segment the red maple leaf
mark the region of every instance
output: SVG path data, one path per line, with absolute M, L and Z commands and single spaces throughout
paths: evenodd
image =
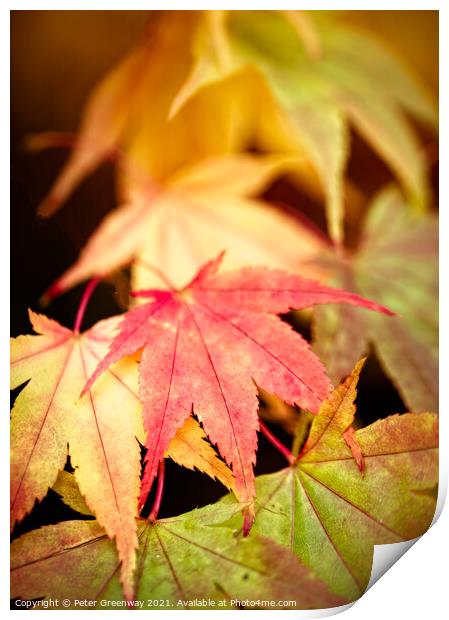
M 140 397 L 144 405 L 144 424 L 148 433 L 146 463 L 140 498 L 140 507 L 144 504 L 157 471 L 158 464 L 172 438 L 193 410 L 211 441 L 234 471 L 237 495 L 242 502 L 251 502 L 255 495 L 253 467 L 257 448 L 258 413 L 257 385 L 287 401 L 317 413 L 323 400 L 328 397 L 331 386 L 323 365 L 304 339 L 276 315 L 293 309 L 300 309 L 319 304 L 343 302 L 390 314 L 389 310 L 357 295 L 323 285 L 287 272 L 258 267 L 251 267 L 216 275 L 224 254 L 220 254 L 216 259 L 206 264 L 189 284 L 181 290 L 145 290 L 132 293 L 137 297 L 147 297 L 150 301 L 127 312 L 105 358 L 100 363 L 86 385 L 85 390 L 114 362 L 143 348 L 140 364 Z M 248 508 L 246 523 L 248 529 L 252 521 L 252 511 Z

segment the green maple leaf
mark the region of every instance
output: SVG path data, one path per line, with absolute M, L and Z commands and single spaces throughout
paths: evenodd
M 438 407 L 438 221 L 434 214 L 419 215 L 409 212 L 397 189 L 389 188 L 379 194 L 371 206 L 362 232 L 360 245 L 355 253 L 341 258 L 332 253 L 323 257 L 320 262 L 334 273 L 333 284 L 374 299 L 390 308 L 399 315 L 388 322 L 380 316 L 375 316 L 355 308 L 320 308 L 313 314 L 314 350 L 327 367 L 331 379 L 337 382 L 348 374 L 358 358 L 367 351 L 369 343 L 373 344 L 380 361 L 411 411 L 436 411 Z
M 232 606 L 231 600 L 293 600 L 298 608 L 332 607 L 344 603 L 342 599 L 330 593 L 324 583 L 298 562 L 297 558 L 271 540 L 256 536 L 243 540 L 236 538 L 232 529 L 221 524 L 232 519 L 240 510 L 238 503 L 228 506 L 213 505 L 173 518 L 160 520 L 156 524 L 137 518 L 139 545 L 136 574 L 136 599 L 145 602 L 162 600 L 167 601 L 166 608 L 184 608 L 187 601 L 201 598 L 226 601 L 226 606 Z M 101 610 L 100 600 L 124 601 L 119 579 L 119 564 L 114 546 L 96 520 L 86 521 L 68 521 L 38 529 L 24 535 L 13 543 L 11 553 L 11 595 L 23 599 L 47 598 L 95 600 Z
M 256 518 L 252 533 L 268 536 L 297 555 L 301 562 L 324 580 L 333 592 L 349 600 L 354 600 L 362 595 L 370 579 L 374 545 L 399 542 L 420 536 L 428 529 L 434 514 L 436 500 L 432 492 L 438 480 L 437 431 L 437 416 L 429 413 L 393 415 L 354 433 L 351 428 L 355 410 L 356 386 L 361 367 L 360 362 L 353 372 L 322 406 L 313 421 L 309 436 L 296 464 L 276 473 L 259 477 L 256 482 L 257 493 Z M 232 496 L 227 496 L 221 503 L 232 504 Z
M 260 115 L 257 139 L 263 149 L 305 153 L 317 172 L 326 197 L 328 224 L 331 237 L 338 242 L 343 239 L 343 177 L 349 150 L 348 139 L 350 125 L 354 126 L 386 162 L 407 191 L 418 210 L 427 204 L 429 191 L 424 159 L 417 139 L 404 114 L 409 113 L 426 125 L 435 128 L 437 123 L 437 107 L 435 101 L 390 51 L 379 41 L 323 11 L 312 15 L 294 11 L 212 11 L 205 13 L 193 43 L 194 62 L 189 76 L 173 101 L 171 111 L 172 116 L 199 90 L 207 85 L 227 78 L 234 73 L 252 68 L 262 75 L 274 97 L 274 103 L 259 98 Z
M 391 416 L 355 433 L 352 429 L 355 407 L 356 386 L 361 367 L 360 362 L 354 371 L 322 406 L 311 427 L 309 436 L 297 463 L 286 469 L 257 479 L 258 504 L 255 524 L 249 538 L 242 540 L 234 535 L 241 526 L 241 506 L 228 496 L 219 503 L 181 516 L 152 523 L 137 518 L 139 546 L 136 575 L 136 595 L 139 600 L 164 598 L 172 605 L 195 598 L 254 600 L 263 592 L 267 600 L 295 600 L 299 608 L 326 607 L 357 598 L 363 593 L 370 576 L 374 544 L 398 542 L 416 537 L 425 532 L 433 517 L 436 499 L 433 492 L 438 481 L 437 418 L 434 414 L 408 414 Z M 123 600 L 119 580 L 119 564 L 114 546 L 96 521 L 75 521 L 46 527 L 26 534 L 12 544 L 12 596 L 30 599 L 48 597 Z M 64 479 L 58 486 L 63 498 L 68 495 Z

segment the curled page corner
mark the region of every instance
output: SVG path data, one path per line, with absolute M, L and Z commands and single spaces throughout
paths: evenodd
M 371 588 L 405 553 L 422 537 L 419 537 L 414 539 L 402 542 L 379 545 L 374 545 L 374 552 L 372 568 L 370 580 L 367 587 L 367 590 Z
M 422 536 L 406 541 L 382 545 L 375 545 L 371 575 L 367 588 L 368 590 L 423 536 L 428 532 L 425 532 Z M 447 475 L 441 468 L 440 470 L 437 503 L 434 516 L 429 529 L 438 521 L 445 503 L 447 495 L 448 480 Z
M 407 551 L 421 538 L 426 535 L 426 531 L 422 536 L 406 541 L 381 545 L 375 545 L 371 575 L 367 590 L 371 588 Z M 436 509 L 429 529 L 436 523 L 440 516 L 446 499 L 447 491 L 447 479 L 442 476 L 440 471 L 440 481 Z

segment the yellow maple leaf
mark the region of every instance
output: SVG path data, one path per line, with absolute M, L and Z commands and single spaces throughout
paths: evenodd
M 135 521 L 140 483 L 140 452 L 137 437 L 144 443 L 145 437 L 142 421 L 142 406 L 138 398 L 137 361 L 131 357 L 116 363 L 84 397 L 78 398 L 85 382 L 107 351 L 121 317 L 114 317 L 100 322 L 84 333 L 68 329 L 48 318 L 30 311 L 30 320 L 37 335 L 20 336 L 12 340 L 11 359 L 11 387 L 16 388 L 29 381 L 16 400 L 12 413 L 11 440 L 11 525 L 21 520 L 56 482 L 69 452 L 79 488 L 86 504 L 106 530 L 109 537 L 115 539 L 121 563 L 121 579 L 126 596 L 132 597 L 137 541 Z M 169 445 L 166 455 L 181 465 L 199 470 L 219 480 L 229 489 L 233 488 L 233 473 L 217 456 L 197 421 L 191 418 L 176 434 Z

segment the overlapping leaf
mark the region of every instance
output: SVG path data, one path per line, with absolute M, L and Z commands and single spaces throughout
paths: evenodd
M 327 197 L 329 229 L 333 238 L 341 241 L 343 214 L 342 177 L 347 156 L 347 122 L 351 120 L 386 159 L 419 205 L 425 203 L 427 190 L 422 158 L 416 140 L 400 111 L 401 106 L 428 124 L 435 124 L 435 104 L 382 45 L 336 21 L 299 16 L 293 12 L 230 12 L 212 11 L 200 17 L 177 12 L 154 19 L 151 42 L 145 40 L 99 86 L 88 105 L 81 131 L 72 155 L 40 211 L 47 216 L 63 202 L 76 184 L 113 150 L 122 150 L 122 206 L 107 218 L 89 242 L 76 265 L 58 283 L 53 292 L 58 292 L 93 274 L 104 275 L 138 255 L 159 266 L 179 284 L 184 281 L 188 272 L 198 268 L 218 246 L 228 248 L 233 267 L 260 263 L 263 254 L 267 266 L 295 269 L 317 251 L 320 244 L 301 223 L 262 203 L 245 200 L 268 181 L 262 171 L 244 169 L 245 158 L 229 158 L 229 154 L 255 140 L 263 150 L 306 155 L 316 169 Z M 193 166 L 192 175 L 204 169 L 203 184 L 192 192 L 173 181 L 179 168 Z M 249 190 L 223 191 L 234 176 L 253 174 L 266 178 Z M 320 44 L 312 59 L 304 28 L 296 27 L 299 18 Z M 295 166 L 310 185 L 310 170 L 297 158 Z M 210 168 L 229 170 L 227 178 L 206 177 Z M 36 147 L 61 141 L 51 135 L 33 141 Z M 186 53 L 193 39 L 195 63 L 190 72 Z M 275 99 L 254 71 L 255 67 L 268 80 Z M 136 281 L 142 282 L 140 270 L 136 267 Z M 366 57 L 353 51 L 367 48 Z M 253 100 L 257 100 L 259 112 L 254 114 Z M 279 237 L 286 241 L 281 245 L 272 242 Z M 211 118 L 210 126 L 204 127 L 205 118 Z M 371 89 L 374 78 L 378 88 Z
M 353 373 L 320 408 L 297 464 L 281 472 L 257 478 L 258 508 L 255 526 L 247 540 L 236 538 L 234 528 L 241 527 L 240 506 L 228 496 L 216 504 L 178 517 L 160 520 L 155 525 L 138 519 L 139 546 L 136 594 L 138 600 L 168 599 L 171 607 L 202 597 L 227 601 L 258 598 L 264 591 L 264 599 L 295 600 L 299 608 L 334 606 L 359 597 L 369 581 L 374 545 L 410 539 L 423 534 L 432 519 L 435 503 L 433 489 L 437 481 L 437 418 L 431 414 L 406 414 L 385 419 L 357 432 L 354 437 L 365 462 L 365 471 L 362 475 L 343 436 L 353 421 L 355 390 L 361 363 Z M 84 599 L 123 601 L 118 577 L 119 562 L 113 547 L 95 521 L 75 521 L 45 527 L 27 534 L 15 541 L 12 548 L 11 596 L 26 599 L 46 597 L 76 599 L 82 591 Z M 301 564 L 292 562 L 292 553 L 298 556 Z M 323 581 L 334 594 L 328 594 Z
M 262 146 L 270 150 L 281 149 L 306 153 L 317 171 L 326 195 L 330 235 L 339 242 L 342 237 L 343 207 L 342 179 L 347 157 L 347 124 L 353 124 L 390 166 L 418 206 L 423 206 L 427 201 L 428 187 L 423 160 L 416 137 L 405 119 L 403 109 L 430 126 L 436 125 L 436 105 L 429 94 L 408 73 L 398 60 L 379 42 L 360 31 L 328 16 L 313 15 L 313 23 L 308 15 L 298 15 L 291 11 L 231 11 L 214 20 L 206 13 L 196 35 L 193 51 L 195 61 L 189 77 L 174 99 L 172 114 L 204 86 L 225 79 L 234 72 L 246 70 L 249 65 L 257 68 L 267 80 L 275 97 L 274 107 L 265 97 L 259 136 Z M 305 33 L 312 34 L 314 41 L 312 50 Z
M 327 245 L 296 218 L 268 205 L 248 197 L 260 192 L 278 172 L 291 166 L 291 160 L 284 157 L 235 155 L 210 158 L 197 165 L 180 170 L 166 181 L 165 186 L 149 188 L 129 182 L 129 201 L 108 215 L 88 242 L 77 261 L 53 286 L 52 292 L 60 292 L 93 275 L 103 276 L 137 258 L 133 268 L 133 288 L 163 286 L 163 281 L 147 270 L 146 264 L 155 265 L 180 287 L 218 248 L 228 248 L 228 266 L 235 267 L 263 262 L 269 266 L 297 269 L 301 262 L 316 256 Z
M 111 538 L 115 538 L 122 565 L 122 579 L 128 594 L 134 568 L 137 539 L 134 520 L 139 490 L 140 452 L 136 437 L 142 435 L 141 406 L 135 394 L 135 363 L 125 359 L 105 374 L 97 385 L 79 400 L 80 392 L 87 379 L 106 352 L 117 324 L 117 317 L 98 323 L 95 327 L 80 335 L 41 315 L 30 312 L 30 319 L 37 336 L 20 336 L 12 341 L 11 364 L 11 384 L 13 388 L 28 382 L 17 398 L 12 411 L 11 444 L 11 524 L 21 519 L 31 510 L 36 500 L 42 499 L 53 484 L 66 461 L 68 445 L 78 484 L 88 504 Z
M 217 456 L 216 452 L 208 442 L 204 432 L 196 420 L 192 417 L 187 419 L 182 428 L 178 430 L 176 434 L 171 441 L 165 454 L 165 458 L 170 458 L 179 465 L 191 469 L 196 469 L 207 474 L 212 478 L 218 480 L 229 490 L 233 490 L 234 480 L 231 470 Z M 92 515 L 81 494 L 74 475 L 64 470 L 59 473 L 57 480 L 52 488 L 60 497 L 63 502 L 73 510 L 84 515 Z
M 277 397 L 262 390 L 259 390 L 259 396 L 261 401 L 259 409 L 259 416 L 263 419 L 281 426 L 290 434 L 294 434 L 296 426 L 299 420 L 300 416 L 299 412 L 295 407 L 288 405 L 283 401 Z
M 357 252 L 342 259 L 330 254 L 322 259 L 334 274 L 333 284 L 382 302 L 399 315 L 392 320 L 384 321 L 382 317 L 350 307 L 319 308 L 314 311 L 314 349 L 325 364 L 333 380 L 338 381 L 348 373 L 358 357 L 366 351 L 371 341 L 385 370 L 396 386 L 410 410 L 418 412 L 429 410 L 436 411 L 438 407 L 438 224 L 436 215 L 417 216 L 410 213 L 398 192 L 391 188 L 384 191 L 376 198 L 368 214 Z
M 124 157 L 128 167 L 128 173 L 137 183 L 142 180 L 141 176 L 159 184 L 177 169 L 206 157 L 220 155 L 235 151 L 242 142 L 242 124 L 247 108 L 242 101 L 237 79 L 225 89 L 220 87 L 209 89 L 189 104 L 178 119 L 169 122 L 167 118 L 170 103 L 186 76 L 189 66 L 189 46 L 198 22 L 198 12 L 169 11 L 171 12 L 154 12 L 141 41 L 97 86 L 87 103 L 79 135 L 67 164 L 40 208 L 41 215 L 48 216 L 58 209 L 80 181 L 110 155 Z M 30 148 L 41 148 L 47 145 L 60 145 L 61 141 L 56 134 L 45 134 L 31 140 Z
M 168 120 L 169 106 L 189 71 L 189 45 L 199 19 L 197 12 L 171 12 L 153 17 L 150 29 L 141 44 L 100 83 L 87 104 L 79 136 L 74 143 L 72 153 L 39 211 L 42 216 L 51 215 L 67 198 L 79 182 L 103 160 L 114 154 L 119 172 L 119 208 L 106 217 L 83 251 L 78 262 L 57 283 L 51 292 L 58 293 L 92 275 L 103 276 L 138 257 L 155 264 L 179 286 L 221 247 L 228 250 L 229 267 L 263 263 L 273 267 L 295 269 L 323 246 L 297 218 L 265 203 L 249 198 L 260 193 L 273 178 L 284 171 L 287 159 L 234 154 L 246 144 L 252 131 L 253 100 L 259 97 L 250 89 L 245 75 L 237 75 L 224 85 L 219 83 L 203 90 L 174 118 Z M 48 146 L 62 146 L 68 138 L 54 134 L 45 134 L 28 140 L 30 148 L 38 149 Z M 140 266 L 136 263 L 134 279 L 137 286 L 155 285 L 147 271 L 143 282 Z
M 74 511 L 87 516 L 91 516 L 92 514 L 83 497 L 80 492 L 79 488 L 74 475 L 62 469 L 59 473 L 55 483 L 52 488 L 59 496 L 65 505 L 69 506 Z
M 354 417 L 354 401 L 361 364 L 354 371 L 321 407 L 312 424 L 309 436 L 296 464 L 282 471 L 256 478 L 257 498 L 254 532 L 267 536 L 294 552 L 304 564 L 325 581 L 333 592 L 350 600 L 358 598 L 364 591 L 370 579 L 374 545 L 398 542 L 422 535 L 430 525 L 435 509 L 435 498 L 432 492 L 438 481 L 438 445 L 437 416 L 431 413 L 394 415 L 353 433 L 352 443 L 357 446 L 364 462 L 364 474 L 360 470 L 345 437 Z M 226 504 L 234 502 L 229 496 L 221 501 Z
M 171 438 L 190 414 L 192 406 L 207 435 L 234 472 L 236 491 L 242 501 L 251 501 L 254 495 L 253 466 L 255 460 L 258 401 L 255 382 L 268 391 L 276 394 L 289 403 L 297 403 L 315 412 L 328 393 L 330 385 L 320 361 L 310 350 L 306 341 L 274 315 L 296 308 L 325 303 L 348 303 L 387 313 L 386 309 L 343 291 L 326 287 L 286 272 L 257 268 L 250 268 L 216 275 L 223 255 L 207 263 L 185 289 L 168 291 L 148 290 L 136 294 L 152 300 L 126 313 L 108 353 L 98 366 L 86 385 L 86 389 L 114 362 L 143 348 L 140 364 L 140 397 L 144 405 L 144 425 L 148 432 L 146 466 L 140 500 L 141 505 L 145 501 L 161 459 Z
M 223 602 L 225 607 L 236 607 L 236 601 L 257 601 L 261 599 L 272 601 L 275 608 L 280 601 L 294 601 L 296 607 L 301 609 L 333 607 L 345 603 L 342 599 L 330 593 L 326 586 L 308 570 L 304 568 L 292 554 L 268 539 L 252 536 L 250 540 L 237 540 L 231 528 L 221 525 L 239 511 L 238 505 L 223 507 L 213 505 L 175 518 L 160 520 L 156 524 L 137 519 L 137 528 L 139 541 L 138 568 L 136 575 L 136 599 L 144 604 L 143 609 L 151 608 L 162 600 L 167 608 L 199 607 L 193 601 L 203 599 Z M 11 595 L 22 599 L 53 598 L 74 600 L 81 598 L 96 601 L 98 609 L 105 609 L 99 601 L 124 601 L 117 575 L 119 567 L 114 547 L 96 521 L 68 521 L 57 525 L 44 527 L 24 535 L 12 544 Z
M 221 482 L 224 486 L 230 490 L 234 490 L 234 478 L 231 471 L 222 460 L 218 458 L 217 454 L 208 441 L 204 431 L 195 419 L 191 417 L 185 421 L 183 425 L 176 433 L 169 443 L 165 456 L 171 459 L 178 464 L 189 469 L 196 469 Z
M 89 376 L 106 353 L 117 327 L 119 316 L 101 322 L 83 334 L 76 333 L 43 316 L 30 312 L 30 319 L 37 336 L 20 336 L 12 341 L 12 361 L 11 382 L 13 388 L 29 381 L 17 398 L 12 413 L 11 442 L 11 524 L 21 520 L 54 484 L 66 461 L 68 446 L 77 481 L 88 505 L 111 538 L 115 538 L 122 563 L 122 579 L 128 595 L 134 567 L 137 544 L 134 518 L 136 514 L 140 480 L 140 452 L 136 437 L 145 442 L 141 416 L 142 406 L 137 395 L 137 366 L 134 360 L 128 359 L 114 365 L 81 400 L 79 395 Z M 190 468 L 194 467 L 221 481 L 229 489 L 233 488 L 232 474 L 207 442 L 203 431 L 195 420 L 190 418 L 167 445 L 167 455 L 180 464 Z M 70 491 L 65 484 L 66 501 L 71 505 Z

